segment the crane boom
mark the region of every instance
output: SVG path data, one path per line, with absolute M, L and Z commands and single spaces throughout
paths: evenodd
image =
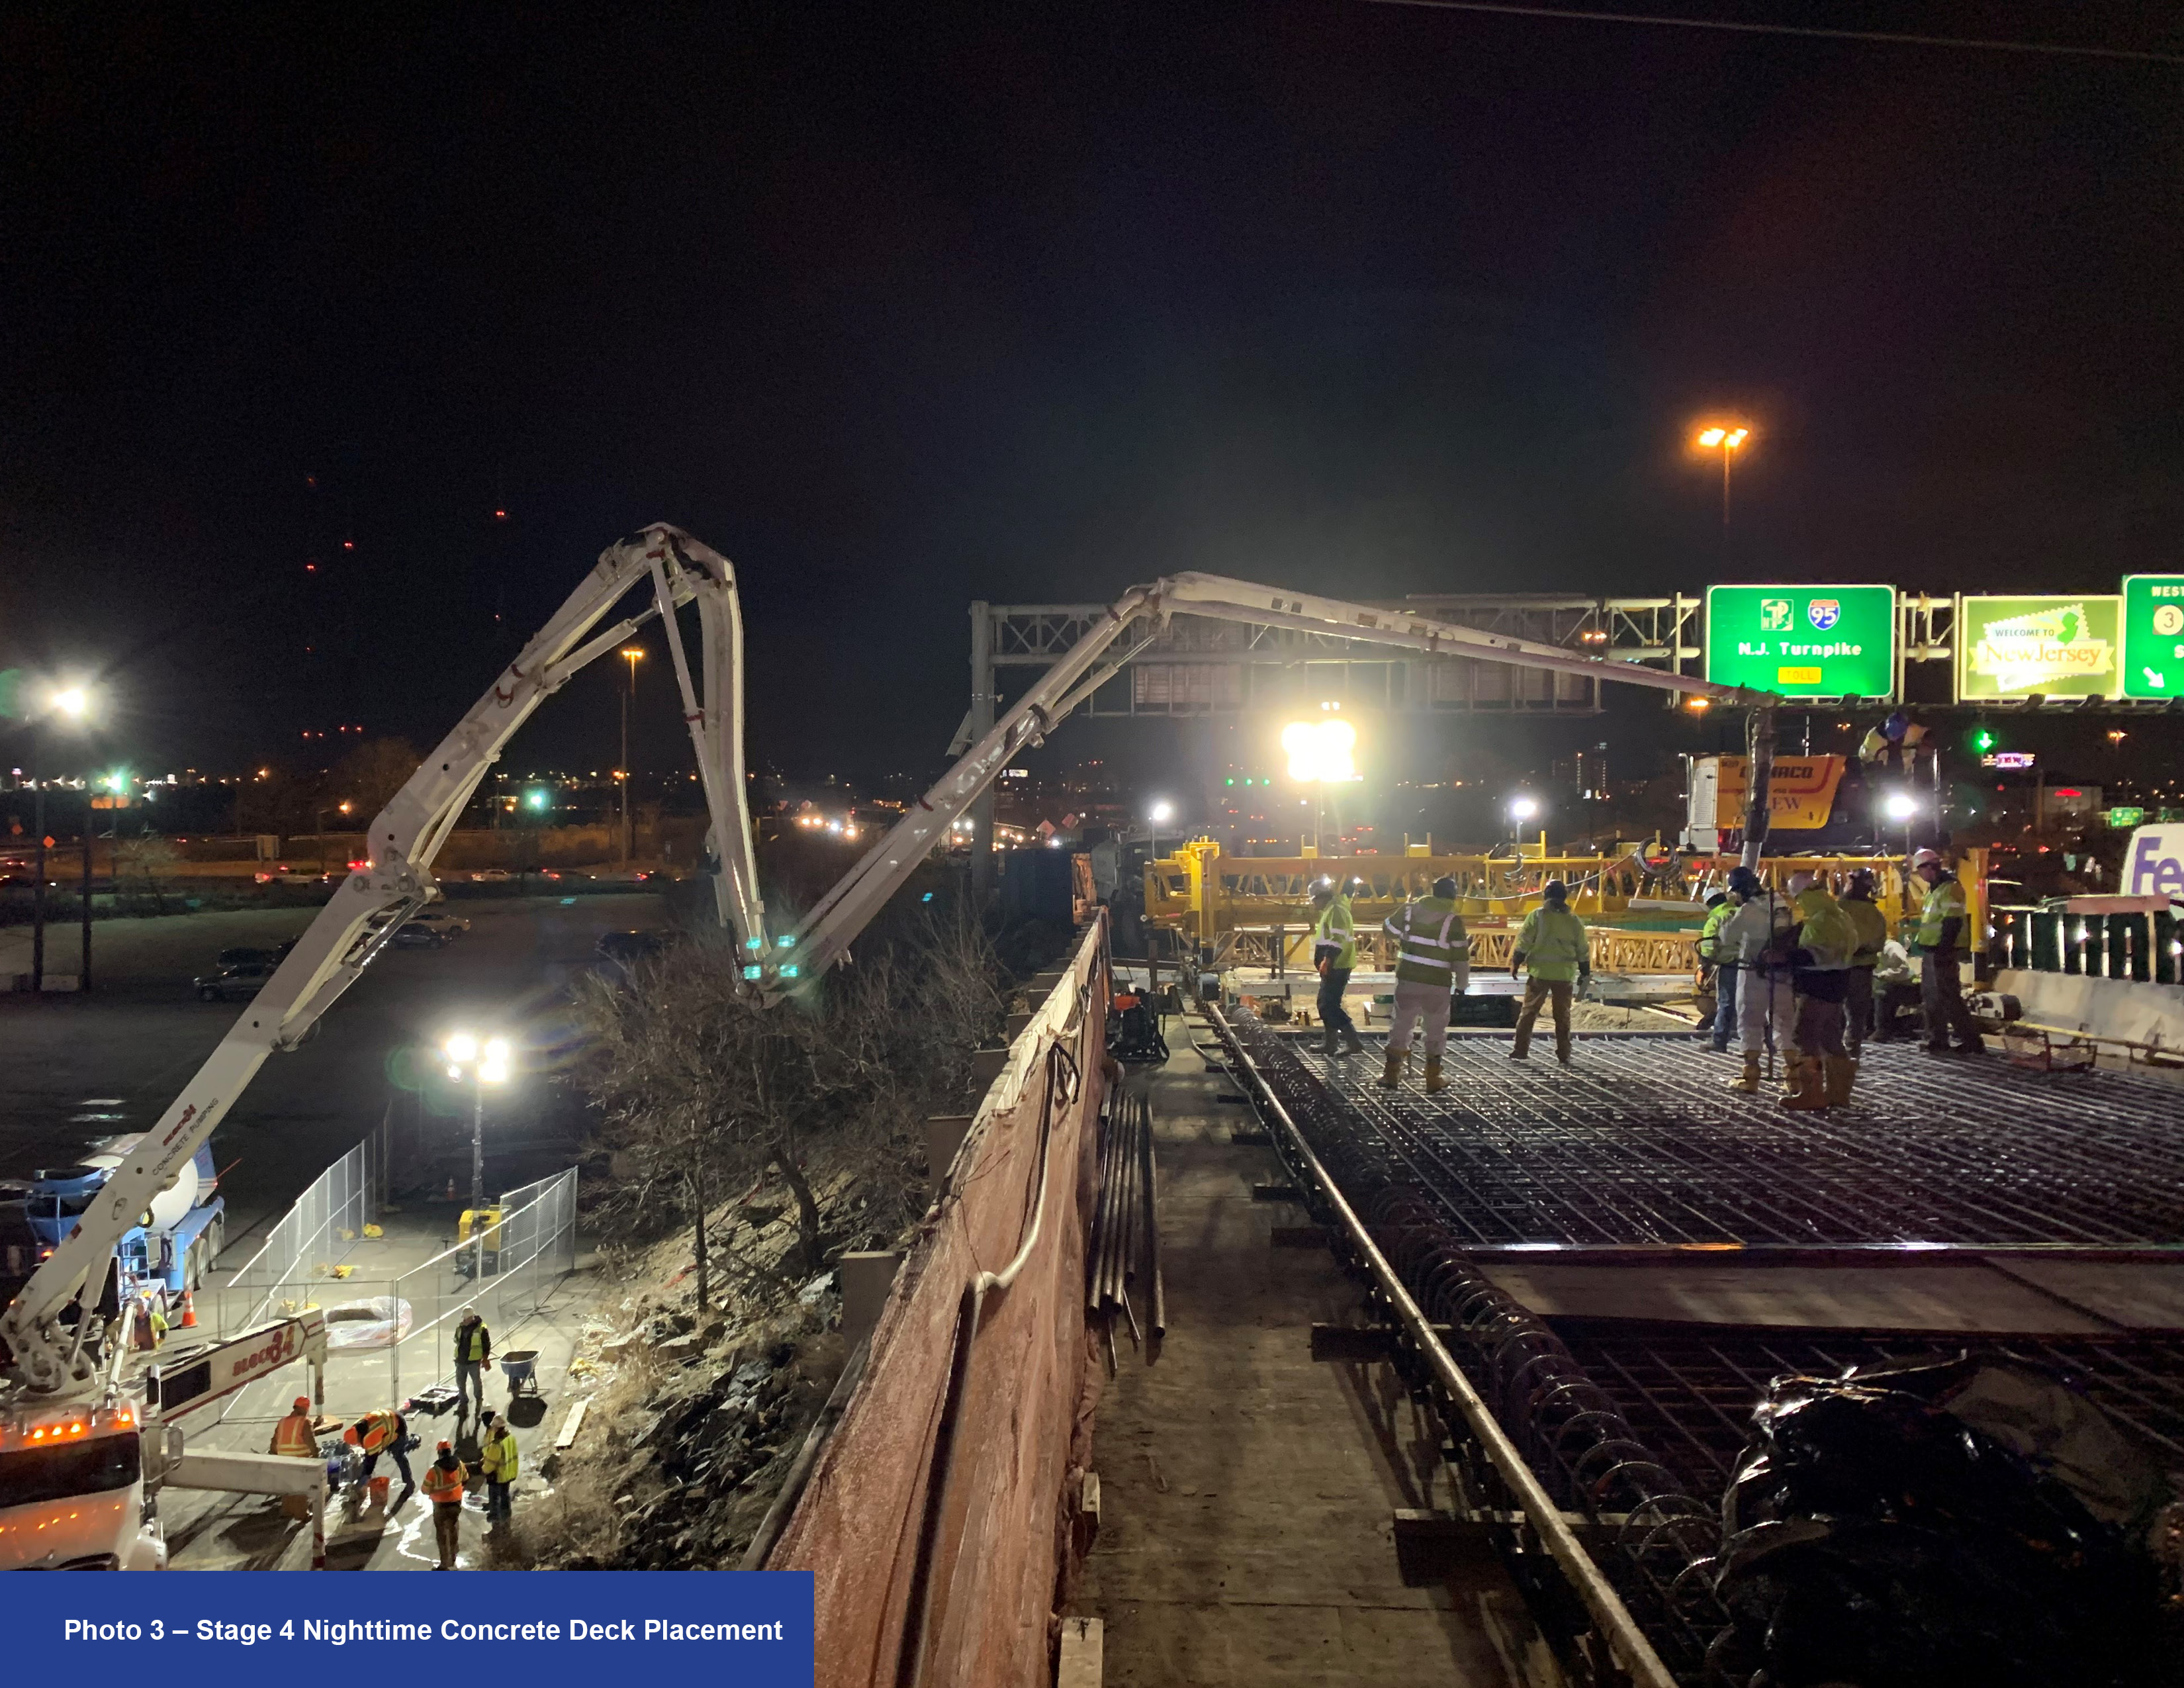
M 77 1225 L 0 1316 L 0 1332 L 28 1386 L 42 1392 L 96 1385 L 96 1356 L 64 1335 L 59 1317 L 102 1269 L 117 1243 L 211 1133 L 270 1054 L 294 1047 L 436 889 L 430 866 L 468 802 L 510 738 L 549 695 L 649 620 L 660 618 L 673 654 L 722 866 L 716 892 L 722 921 L 763 944 L 764 933 L 743 766 L 740 692 L 741 632 L 733 571 L 726 559 L 674 527 L 657 524 L 608 549 L 584 582 L 420 766 L 370 825 L 366 866 L 350 873 L 195 1075 L 101 1189 Z M 694 599 L 699 605 L 704 657 L 702 702 L 692 683 L 674 611 Z M 602 632 L 598 626 L 627 595 L 649 584 L 650 602 Z

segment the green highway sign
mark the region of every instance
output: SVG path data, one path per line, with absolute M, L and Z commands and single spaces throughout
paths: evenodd
M 2110 697 L 2118 694 L 2120 599 L 2113 595 L 2081 595 L 2067 597 L 1967 597 L 1958 600 L 1953 642 L 1957 658 L 1957 696 L 1959 700 L 2024 699 L 2036 694 L 2053 697 Z
M 2124 577 L 2122 599 L 2123 696 L 2154 699 L 2184 696 L 2184 575 L 2135 575 Z
M 1717 586 L 1708 588 L 1705 641 L 1705 677 L 1711 682 L 1797 697 L 1886 698 L 1895 688 L 1896 590 L 1892 586 Z

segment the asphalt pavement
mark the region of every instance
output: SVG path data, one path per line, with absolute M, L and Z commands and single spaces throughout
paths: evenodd
M 603 931 L 665 927 L 667 913 L 659 895 L 633 890 L 578 896 L 465 898 L 450 907 L 472 923 L 469 933 L 441 950 L 387 950 L 322 1019 L 317 1033 L 298 1050 L 270 1058 L 216 1131 L 212 1144 L 228 1208 L 228 1248 L 242 1248 L 334 1159 L 366 1136 L 393 1106 L 416 1106 L 420 1056 L 455 1029 L 507 1033 L 525 1052 L 515 1080 L 489 1098 L 486 1132 L 488 1188 L 498 1189 L 555 1168 L 541 1162 L 542 1119 L 571 1110 L 551 1079 L 571 1054 L 564 1003 L 570 978 L 594 964 L 593 944 Z M 248 1005 L 198 1003 L 190 983 L 225 946 L 272 944 L 304 930 L 315 909 L 212 912 L 96 924 L 93 992 L 82 997 L 0 994 L 0 1177 L 19 1177 L 74 1159 L 95 1139 L 153 1124 Z M 74 928 L 53 935 L 72 947 Z M 528 1146 L 499 1153 L 495 1143 Z

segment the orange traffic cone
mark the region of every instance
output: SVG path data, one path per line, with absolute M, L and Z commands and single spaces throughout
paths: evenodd
M 178 1329 L 193 1329 L 198 1327 L 198 1322 L 193 1307 L 193 1292 L 186 1290 L 182 1296 L 181 1314 Z

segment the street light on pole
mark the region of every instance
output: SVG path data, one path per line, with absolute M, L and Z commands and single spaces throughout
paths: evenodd
M 1173 805 L 1165 799 L 1156 800 L 1148 811 L 1150 826 L 1150 851 L 1152 859 L 1157 860 L 1157 831 L 1159 827 L 1171 819 L 1174 813 Z
M 484 1087 L 505 1083 L 510 1076 L 510 1047 L 505 1038 L 481 1039 L 468 1032 L 458 1032 L 448 1036 L 443 1045 L 450 1078 L 460 1083 L 468 1078 L 473 1088 L 473 1116 L 471 1207 L 473 1215 L 482 1215 L 485 1207 L 482 1167 L 482 1123 Z M 472 1229 L 480 1240 L 479 1264 L 482 1276 L 483 1225 L 475 1217 Z
M 64 683 L 51 687 L 45 694 L 44 706 L 31 721 L 32 754 L 31 773 L 34 796 L 35 871 L 33 896 L 32 994 L 42 994 L 43 987 L 47 862 L 46 821 L 44 751 L 47 747 L 48 723 L 56 720 L 72 725 L 82 723 L 91 712 L 92 699 L 86 688 L 79 683 Z M 88 809 L 86 809 L 85 855 L 83 928 L 83 966 L 77 982 L 81 988 L 88 980 L 90 949 Z
M 632 847 L 629 811 L 629 712 L 633 696 L 638 665 L 646 654 L 641 647 L 624 647 L 617 653 L 627 664 L 628 682 L 622 699 L 621 760 L 618 775 L 621 784 L 621 857 L 626 866 L 629 862 Z
M 1910 908 L 1912 877 L 1909 861 L 1913 851 L 1912 827 L 1919 809 L 1918 799 L 1908 790 L 1897 789 L 1889 793 L 1884 800 L 1884 811 L 1889 819 L 1903 827 L 1905 837 L 1903 883 L 1904 908 L 1907 915 Z
M 1694 437 L 1694 444 L 1702 451 L 1719 451 L 1722 463 L 1722 530 L 1724 559 L 1728 551 L 1730 520 L 1731 470 L 1735 454 L 1750 437 L 1751 431 L 1747 425 L 1730 423 L 1708 424 L 1698 430 Z
M 1508 799 L 1507 810 L 1512 820 L 1518 857 L 1522 858 L 1524 825 L 1540 813 L 1538 800 L 1528 794 L 1519 794 Z M 1543 825 L 1541 840 L 1541 856 L 1543 861 L 1546 854 L 1545 828 Z

